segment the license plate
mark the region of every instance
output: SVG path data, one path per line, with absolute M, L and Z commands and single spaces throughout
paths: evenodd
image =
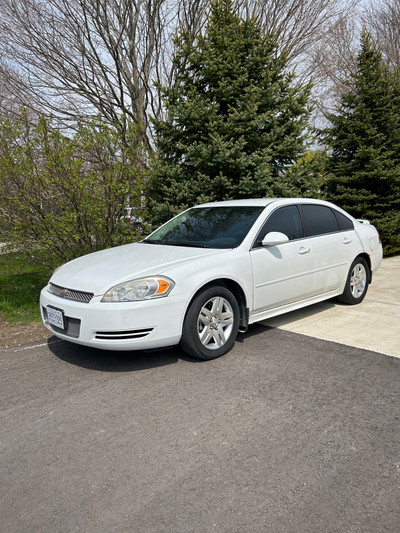
M 54 308 L 48 307 L 47 308 L 47 319 L 49 323 L 50 324 L 58 328 L 63 329 L 64 329 L 64 323 L 63 312 L 60 310 Z

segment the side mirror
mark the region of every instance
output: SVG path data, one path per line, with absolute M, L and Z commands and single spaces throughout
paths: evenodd
M 263 239 L 261 244 L 266 247 L 270 246 L 274 246 L 282 244 L 289 242 L 289 238 L 284 233 L 278 232 L 269 232 Z

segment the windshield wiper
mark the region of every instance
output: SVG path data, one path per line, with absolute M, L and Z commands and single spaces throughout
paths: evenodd
M 208 248 L 208 245 L 207 245 L 203 243 L 196 243 L 188 241 L 189 242 L 183 241 L 177 241 L 170 244 L 173 244 L 171 245 L 189 247 L 204 248 Z
M 165 245 L 172 246 L 192 247 L 199 248 L 209 248 L 207 244 L 202 243 L 198 243 L 189 241 L 169 241 L 165 240 L 164 242 L 163 240 L 155 241 L 145 240 L 141 242 L 143 242 L 149 244 Z

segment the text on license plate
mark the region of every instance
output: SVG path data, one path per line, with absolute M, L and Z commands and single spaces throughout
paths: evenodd
M 64 329 L 64 325 L 63 312 L 60 310 L 55 309 L 50 307 L 47 307 L 47 319 L 49 323 L 50 324 L 57 327 L 61 329 Z

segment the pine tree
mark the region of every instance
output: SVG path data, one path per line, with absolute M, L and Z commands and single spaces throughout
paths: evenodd
M 154 223 L 162 222 L 186 207 L 200 202 L 239 198 L 262 197 L 273 194 L 285 170 L 303 154 L 305 141 L 305 126 L 309 117 L 308 100 L 310 87 L 293 86 L 293 75 L 285 70 L 287 58 L 277 54 L 277 45 L 272 36 L 263 34 L 256 20 L 249 15 L 244 19 L 234 12 L 231 0 L 213 0 L 205 33 L 194 42 L 184 32 L 176 40 L 177 51 L 175 56 L 176 82 L 173 88 L 163 90 L 164 102 L 168 115 L 167 120 L 154 121 L 157 143 L 158 157 L 151 173 L 149 194 L 151 218 Z
M 369 35 L 364 32 L 361 41 L 361 47 L 357 60 L 357 68 L 348 79 L 348 92 L 342 97 L 336 114 L 330 115 L 331 127 L 325 132 L 332 151 L 329 167 L 331 175 L 327 185 L 327 197 L 351 213 L 355 217 L 368 218 L 380 231 L 386 255 L 400 252 L 400 78 L 398 73 L 391 73 L 382 60 L 381 54 Z

